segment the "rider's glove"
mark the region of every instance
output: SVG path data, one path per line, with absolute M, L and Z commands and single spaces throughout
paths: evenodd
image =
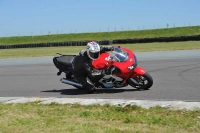
M 109 48 L 112 52 L 114 50 L 114 46 L 109 46 Z

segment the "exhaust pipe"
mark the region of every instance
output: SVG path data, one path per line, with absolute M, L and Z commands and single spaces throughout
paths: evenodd
M 63 83 L 75 86 L 79 87 L 83 87 L 82 84 L 79 83 L 73 80 L 70 80 L 65 78 L 61 78 L 60 81 Z

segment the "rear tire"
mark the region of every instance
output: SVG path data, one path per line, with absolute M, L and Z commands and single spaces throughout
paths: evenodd
M 137 76 L 136 78 L 132 78 L 133 79 L 132 81 L 131 78 L 128 80 L 128 84 L 133 87 L 140 90 L 142 89 L 143 90 L 148 90 L 151 86 L 152 88 L 153 83 L 153 79 L 149 73 L 147 71 L 145 74 L 141 76 Z M 134 83 L 133 81 L 134 80 L 135 81 L 139 84 Z

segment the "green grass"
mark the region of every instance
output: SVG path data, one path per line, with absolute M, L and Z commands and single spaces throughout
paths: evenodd
M 36 103 L 16 104 L 0 104 L 0 132 L 5 133 L 9 133 L 13 132 L 18 133 L 36 133 L 40 132 L 45 133 L 106 133 L 131 133 L 135 132 L 142 133 L 164 133 L 181 132 L 179 133 L 196 132 L 194 133 L 200 132 L 200 121 L 199 117 L 200 113 L 200 110 L 189 111 L 183 110 L 169 110 L 159 107 L 154 107 L 149 109 L 145 109 L 137 106 L 130 106 L 130 105 L 123 107 L 107 105 L 102 106 L 98 105 L 94 105 L 86 106 L 66 104 L 65 105 L 51 104 L 45 105 Z
M 66 46 L 64 47 L 53 47 L 35 48 L 31 48 L 13 49 L 4 49 L 0 50 L 0 58 L 12 58 L 27 57 L 31 57 L 48 56 L 53 56 L 56 54 L 54 53 L 70 54 L 74 54 L 78 53 L 81 49 L 85 49 L 85 46 Z M 162 43 L 153 43 L 135 44 L 129 44 L 121 45 L 121 46 L 132 49 L 135 52 L 139 52 L 144 51 L 142 52 L 151 51 L 156 51 L 175 50 L 181 50 L 196 49 L 200 49 L 200 41 L 190 41 L 186 42 L 180 42 Z
M 111 40 L 118 39 L 137 38 L 143 38 L 162 37 L 178 36 L 193 35 L 200 35 L 200 26 L 192 26 L 190 27 L 185 27 L 173 28 L 165 29 L 147 30 L 133 31 L 109 32 L 89 33 L 69 34 L 56 34 L 48 36 L 47 35 L 41 36 L 30 36 L 12 37 L 8 37 L 0 38 L 0 45 L 20 44 L 38 43 L 47 42 L 60 42 L 71 41 L 94 40 Z

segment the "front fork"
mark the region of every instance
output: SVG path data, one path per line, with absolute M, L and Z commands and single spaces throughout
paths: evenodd
M 145 74 L 146 72 L 146 70 L 142 68 L 137 66 L 128 78 L 128 79 L 125 80 L 129 83 L 127 84 L 130 84 L 132 86 L 138 86 L 141 84 L 135 79 L 139 76 L 141 76 Z

